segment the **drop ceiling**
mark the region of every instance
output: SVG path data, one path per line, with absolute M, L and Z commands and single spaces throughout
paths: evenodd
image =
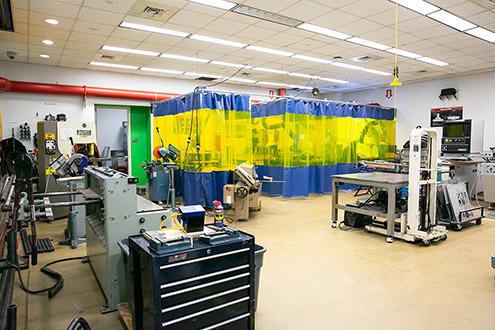
M 94 70 L 128 72 L 146 75 L 170 76 L 182 79 L 196 79 L 195 75 L 176 75 L 168 73 L 105 67 L 89 65 L 91 61 L 138 67 L 154 68 L 184 72 L 197 72 L 224 77 L 232 75 L 238 68 L 196 62 L 102 50 L 103 45 L 199 58 L 298 73 L 300 75 L 283 75 L 278 73 L 246 69 L 241 69 L 236 78 L 303 86 L 316 86 L 323 90 L 351 90 L 383 85 L 391 81 L 391 77 L 295 58 L 260 52 L 202 41 L 119 27 L 123 21 L 207 36 L 334 61 L 334 57 L 341 57 L 340 64 L 357 65 L 373 70 L 392 72 L 395 55 L 289 26 L 269 22 L 224 10 L 183 0 L 12 0 L 14 32 L 0 31 L 0 60 L 10 61 L 5 51 L 14 51 L 18 53 L 14 61 Z M 458 31 L 408 9 L 399 7 L 399 48 L 450 63 L 446 66 L 438 66 L 399 56 L 400 78 L 404 82 L 443 77 L 495 69 L 495 45 Z M 264 10 L 382 44 L 395 46 L 395 4 L 387 0 L 238 0 L 234 2 Z M 488 0 L 465 1 L 461 0 L 430 0 L 431 3 L 491 31 L 495 31 L 495 6 Z M 305 75 L 332 78 L 350 82 L 345 84 L 308 79 Z M 158 16 L 152 17 L 144 13 L 146 7 L 161 9 Z M 47 17 L 59 20 L 58 26 L 45 23 Z M 352 61 L 363 56 L 369 57 L 365 63 Z M 43 45 L 42 39 L 55 41 L 51 46 Z M 39 55 L 50 55 L 46 59 Z

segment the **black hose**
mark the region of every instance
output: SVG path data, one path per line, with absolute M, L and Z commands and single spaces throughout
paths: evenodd
M 54 264 L 67 261 L 85 259 L 85 256 L 80 256 L 78 257 L 73 257 L 62 259 L 56 260 L 49 263 L 42 267 L 40 271 L 46 275 L 56 280 L 55 284 L 47 288 L 36 290 L 31 290 L 25 286 L 24 282 L 22 278 L 20 270 L 18 270 L 18 274 L 19 282 L 21 289 L 27 293 L 32 294 L 41 294 L 47 292 L 49 300 L 56 295 L 63 286 L 64 281 L 63 276 L 59 273 L 49 268 L 48 267 Z

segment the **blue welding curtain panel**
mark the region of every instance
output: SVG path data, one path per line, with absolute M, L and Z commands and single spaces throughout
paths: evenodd
M 178 148 L 181 154 L 177 162 L 182 171 L 182 188 L 184 200 L 187 205 L 196 204 L 211 207 L 213 200 L 223 200 L 223 186 L 232 181 L 231 171 L 237 166 L 245 162 L 252 163 L 251 110 L 249 95 L 231 94 L 225 94 L 202 90 L 166 101 L 158 102 L 153 104 L 154 126 L 159 129 L 165 145 L 171 144 Z M 160 136 L 155 131 L 154 146 L 161 144 Z
M 263 187 L 264 192 L 271 195 L 281 195 L 285 197 L 300 197 L 331 192 L 331 175 L 354 172 L 353 164 L 360 160 L 391 159 L 395 150 L 395 109 L 362 105 L 312 101 L 297 99 L 282 99 L 271 102 L 252 106 L 253 148 L 253 159 L 260 175 L 270 176 L 283 183 L 266 183 Z

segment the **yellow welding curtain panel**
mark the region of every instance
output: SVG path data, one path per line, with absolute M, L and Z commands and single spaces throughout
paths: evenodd
M 178 164 L 182 170 L 183 190 L 186 203 L 210 205 L 213 200 L 222 198 L 223 185 L 232 179 L 230 171 L 243 162 L 248 162 L 257 165 L 258 174 L 273 177 L 279 183 L 268 183 L 263 186 L 264 192 L 285 197 L 304 196 L 314 193 L 327 193 L 331 191 L 331 174 L 354 172 L 353 163 L 363 159 L 391 159 L 395 150 L 395 111 L 389 108 L 289 99 L 281 99 L 271 102 L 251 106 L 249 96 L 234 94 L 223 94 L 206 91 L 199 91 L 182 97 L 153 104 L 155 127 L 159 129 L 165 145 L 172 144 L 182 152 Z M 161 143 L 155 129 L 154 146 Z

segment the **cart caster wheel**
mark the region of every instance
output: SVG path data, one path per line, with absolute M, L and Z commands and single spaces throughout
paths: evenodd
M 429 247 L 431 245 L 431 241 L 427 240 L 423 240 L 423 242 L 424 246 Z
M 452 225 L 453 230 L 456 231 L 461 231 L 462 229 L 462 225 L 460 224 L 455 224 L 457 225 Z
M 441 239 L 442 241 L 446 241 L 447 239 L 447 235 L 443 236 Z
M 336 226 L 338 225 L 334 222 L 333 221 L 331 227 L 334 228 L 338 227 Z
M 481 225 L 482 221 L 481 219 L 477 219 L 476 221 L 476 225 Z
M 393 237 L 387 237 L 386 240 L 387 243 L 393 243 Z

